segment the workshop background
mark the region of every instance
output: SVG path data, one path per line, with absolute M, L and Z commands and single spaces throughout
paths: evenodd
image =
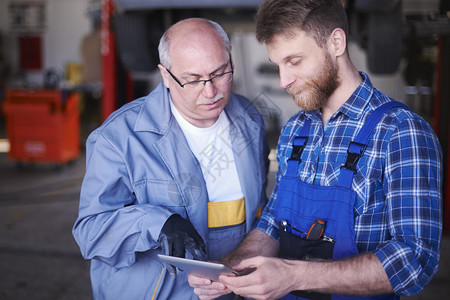
M 0 0 L 0 299 L 92 299 L 89 275 L 89 261 L 84 261 L 71 234 L 71 229 L 77 216 L 80 187 L 85 169 L 85 142 L 88 135 L 113 111 L 125 103 L 148 93 L 161 79 L 156 67 L 158 62 L 157 45 L 164 30 L 178 20 L 189 17 L 206 17 L 219 22 L 231 37 L 235 70 L 233 90 L 248 97 L 258 107 L 265 119 L 272 150 L 268 192 L 273 188 L 276 165 L 274 151 L 280 128 L 297 109 L 289 95 L 280 89 L 277 70 L 269 63 L 265 47 L 257 43 L 254 36 L 254 15 L 260 0 L 55 0 Z M 348 0 L 343 2 L 348 12 L 350 26 L 349 53 L 356 66 L 370 75 L 375 86 L 397 100 L 405 102 L 432 125 L 440 140 L 444 155 L 444 233 L 439 271 L 425 291 L 408 299 L 447 299 L 450 292 L 450 190 L 449 162 L 450 96 L 450 0 Z

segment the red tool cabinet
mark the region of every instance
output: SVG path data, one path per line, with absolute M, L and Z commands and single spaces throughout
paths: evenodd
M 43 162 L 61 164 L 69 162 L 77 158 L 80 153 L 80 140 L 79 105 L 80 101 L 78 93 L 56 90 L 16 90 L 8 90 L 2 107 L 6 117 L 7 136 L 10 144 L 9 159 L 19 162 Z

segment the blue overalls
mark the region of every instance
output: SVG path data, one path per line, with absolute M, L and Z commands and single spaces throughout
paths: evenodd
M 335 260 L 353 256 L 359 254 L 355 240 L 353 207 L 356 199 L 356 192 L 351 189 L 353 178 L 358 160 L 362 156 L 375 127 L 386 110 L 395 107 L 407 107 L 400 102 L 392 101 L 382 105 L 371 114 L 354 140 L 349 145 L 345 164 L 341 168 L 337 186 L 320 186 L 304 183 L 297 178 L 298 169 L 301 162 L 301 154 L 307 143 L 311 121 L 307 119 L 299 134 L 293 141 L 293 150 L 290 158 L 287 163 L 287 171 L 280 181 L 278 189 L 277 202 L 275 207 L 276 219 L 280 226 L 280 257 L 284 258 L 305 260 L 314 259 L 320 259 Z M 373 297 L 355 297 L 339 295 L 327 295 L 318 293 L 302 291 L 293 291 L 282 299 L 399 299 L 399 297 L 392 294 Z M 316 220 L 323 221 L 326 229 L 315 238 L 311 238 L 308 234 L 314 221 L 318 225 Z

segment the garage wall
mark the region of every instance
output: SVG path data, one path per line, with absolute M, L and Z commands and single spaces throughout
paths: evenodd
M 91 29 L 91 23 L 87 15 L 87 11 L 89 0 L 0 0 L 0 32 L 2 40 L 1 47 L 2 52 L 13 73 L 19 72 L 19 54 L 18 40 L 19 36 L 27 34 L 26 32 L 15 32 L 11 30 L 9 19 L 8 8 L 10 4 L 36 2 L 45 4 L 45 27 L 42 32 L 37 34 L 41 36 L 42 40 L 42 69 L 37 71 L 29 71 L 25 73 L 26 79 L 33 84 L 41 84 L 43 75 L 47 69 L 52 68 L 62 73 L 65 67 L 68 62 L 81 62 L 80 44 L 82 39 Z
M 44 44 L 46 46 L 44 50 L 44 64 L 46 68 L 62 68 L 67 62 L 72 61 L 81 62 L 80 44 L 82 39 L 90 30 L 90 22 L 87 16 L 87 8 L 88 0 L 47 0 L 47 29 L 45 33 Z

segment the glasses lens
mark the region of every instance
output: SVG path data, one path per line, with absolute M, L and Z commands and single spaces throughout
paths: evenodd
M 198 90 L 203 89 L 207 82 L 210 81 L 213 85 L 217 86 L 221 86 L 231 82 L 232 78 L 232 71 L 230 71 L 215 76 L 213 77 L 209 80 L 204 80 L 192 81 L 184 84 L 184 86 L 190 89 L 194 90 Z
M 204 85 L 203 82 L 204 81 L 191 81 L 193 82 L 188 82 L 183 85 L 188 88 L 193 90 L 197 90 L 202 89 Z
M 220 74 L 212 78 L 212 81 L 214 85 L 223 85 L 227 83 L 231 82 L 232 78 L 232 72 L 225 72 L 227 73 Z

